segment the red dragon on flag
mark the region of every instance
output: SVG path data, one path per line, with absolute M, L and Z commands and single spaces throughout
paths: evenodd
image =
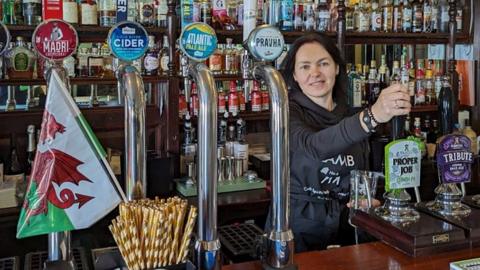
M 56 183 L 59 187 L 64 183 L 70 182 L 79 185 L 80 181 L 86 181 L 91 182 L 88 178 L 78 171 L 77 167 L 84 163 L 68 154 L 56 149 L 52 149 L 44 152 L 37 151 L 36 157 L 34 162 L 32 174 L 30 179 L 36 183 L 37 187 L 36 193 L 39 199 L 34 209 L 30 208 L 29 200 L 25 200 L 23 206 L 26 210 L 30 210 L 29 216 L 34 216 L 42 213 L 47 214 L 48 210 L 48 202 L 62 209 L 67 209 L 77 202 L 79 208 L 95 197 L 72 192 L 68 187 L 60 191 L 60 197 L 57 197 L 53 183 Z M 49 140 L 54 140 L 57 133 L 63 134 L 66 131 L 65 126 L 57 121 L 54 115 L 45 110 L 40 133 L 39 143 L 42 144 Z

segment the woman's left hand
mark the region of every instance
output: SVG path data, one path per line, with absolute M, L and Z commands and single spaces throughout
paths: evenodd
M 368 208 L 368 203 L 367 199 L 361 199 L 360 201 L 359 199 L 359 204 L 358 208 L 364 209 Z M 372 199 L 371 203 L 371 207 L 373 208 L 377 207 L 381 205 L 381 203 L 380 201 L 376 199 Z M 352 208 L 353 207 L 353 203 L 352 202 L 348 202 L 347 205 L 348 208 Z
M 375 119 L 380 123 L 385 123 L 389 121 L 392 117 L 402 115 L 408 114 L 410 111 L 412 106 L 410 102 L 410 97 L 407 88 L 401 84 L 394 84 L 382 90 L 377 100 L 373 106 L 372 104 L 371 110 L 373 114 Z

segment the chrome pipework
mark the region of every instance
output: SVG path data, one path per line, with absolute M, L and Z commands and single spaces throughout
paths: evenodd
M 196 82 L 198 91 L 199 101 L 198 130 L 198 175 L 197 179 L 198 197 L 198 238 L 195 244 L 195 258 L 198 269 L 212 270 L 221 268 L 220 257 L 220 244 L 217 233 L 217 161 L 217 120 L 217 93 L 214 79 L 209 69 L 202 63 L 195 63 L 188 66 L 188 75 Z
M 129 201 L 146 197 L 146 157 L 145 134 L 145 110 L 146 106 L 144 86 L 143 81 L 137 69 L 131 65 L 125 64 L 121 64 L 117 70 L 116 75 L 118 80 L 119 90 L 119 100 L 123 99 L 125 110 L 125 166 L 125 185 L 127 200 Z
M 264 263 L 268 268 L 284 268 L 293 267 L 293 259 L 294 247 L 293 234 L 289 226 L 289 215 L 290 209 L 289 192 L 290 186 L 289 139 L 289 127 L 288 96 L 287 87 L 279 71 L 268 65 L 259 63 L 255 65 L 253 69 L 253 75 L 255 79 L 265 81 L 268 87 L 271 101 L 271 118 L 270 122 L 272 146 L 271 152 L 272 154 L 271 175 L 272 183 L 272 199 L 271 203 L 272 231 L 266 232 L 267 236 Z

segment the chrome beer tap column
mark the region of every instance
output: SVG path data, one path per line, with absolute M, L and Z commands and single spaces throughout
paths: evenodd
M 180 36 L 180 47 L 186 57 L 190 58 L 188 66 L 184 66 L 188 59 L 182 60 L 182 71 L 186 84 L 191 77 L 197 86 L 199 101 L 198 124 L 198 172 L 197 183 L 198 205 L 199 216 L 197 225 L 198 231 L 197 239 L 195 243 L 195 252 L 194 259 L 198 270 L 216 270 L 221 268 L 220 257 L 220 243 L 217 233 L 217 92 L 215 86 L 215 82 L 212 74 L 205 64 L 198 63 L 208 58 L 217 48 L 217 38 L 214 31 L 209 25 L 202 23 L 192 23 L 185 27 Z M 183 73 L 188 70 L 188 77 Z
M 145 114 L 146 102 L 144 84 L 140 73 L 132 64 L 132 62 L 142 57 L 148 48 L 148 35 L 145 29 L 138 23 L 127 21 L 123 21 L 112 27 L 107 37 L 107 41 L 113 55 L 121 61 L 116 71 L 119 103 L 124 105 L 125 111 L 125 116 L 124 120 L 125 128 L 125 189 L 126 197 L 128 201 L 145 198 L 147 193 L 146 172 L 146 151 L 145 128 Z M 131 46 L 134 42 L 135 46 Z
M 253 70 L 252 74 L 254 79 L 265 81 L 269 90 L 271 105 L 271 118 L 270 122 L 272 146 L 271 149 L 272 158 L 271 167 L 272 189 L 271 214 L 271 231 L 266 232 L 266 239 L 264 239 L 262 262 L 265 269 L 294 269 L 297 267 L 293 263 L 294 243 L 293 238 L 293 234 L 289 226 L 289 214 L 290 210 L 289 195 L 290 170 L 289 165 L 289 131 L 288 96 L 287 87 L 279 71 L 270 65 L 264 63 L 274 61 L 283 52 L 284 40 L 282 34 L 277 28 L 266 25 L 263 25 L 253 30 L 250 34 L 246 44 L 250 53 L 259 62 L 253 64 Z

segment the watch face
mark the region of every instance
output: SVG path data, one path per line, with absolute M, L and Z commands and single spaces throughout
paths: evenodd
M 370 117 L 369 119 L 368 115 L 365 115 L 363 118 L 364 122 L 365 122 L 369 123 L 370 121 Z

